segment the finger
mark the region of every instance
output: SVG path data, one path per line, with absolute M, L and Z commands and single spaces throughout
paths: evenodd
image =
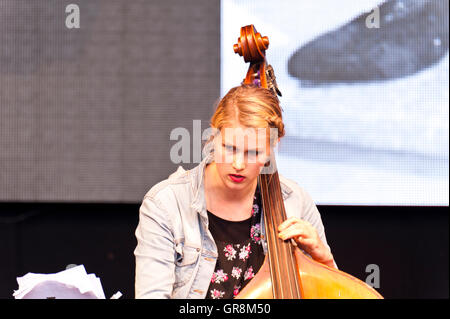
M 281 231 L 292 225 L 297 224 L 299 224 L 307 228 L 314 229 L 314 226 L 310 223 L 297 217 L 291 217 L 287 219 L 282 223 L 280 225 L 278 228 L 279 231 Z
M 291 219 L 293 220 L 287 220 L 285 221 L 290 223 L 288 224 L 289 223 L 284 224 L 286 225 L 279 233 L 290 231 L 297 229 L 300 232 L 305 236 L 307 237 L 311 237 L 312 236 L 314 232 L 309 226 L 307 223 L 303 223 L 303 221 L 299 219 L 295 218 Z
M 279 225 L 278 230 L 278 231 L 282 231 L 284 230 L 288 227 L 299 222 L 300 220 L 299 218 L 295 217 L 291 217 L 287 219 L 284 222 Z
M 283 240 L 286 240 L 292 238 L 296 240 L 298 239 L 296 238 L 300 236 L 303 238 L 308 238 L 307 232 L 305 232 L 305 230 L 299 227 L 291 227 L 279 233 L 279 237 Z

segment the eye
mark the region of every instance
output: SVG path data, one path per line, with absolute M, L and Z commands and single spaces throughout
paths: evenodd
M 249 150 L 248 153 L 248 155 L 253 156 L 259 156 L 261 152 L 257 150 Z
M 233 152 L 235 150 L 234 146 L 222 144 L 222 145 L 226 151 L 231 152 Z

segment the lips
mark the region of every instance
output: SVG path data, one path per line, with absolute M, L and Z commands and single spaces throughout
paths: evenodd
M 237 174 L 229 174 L 229 177 L 233 182 L 238 183 L 242 182 L 245 178 L 244 176 Z

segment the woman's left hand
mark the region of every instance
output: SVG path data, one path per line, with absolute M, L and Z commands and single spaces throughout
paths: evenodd
M 300 247 L 306 252 L 315 260 L 328 266 L 334 267 L 334 260 L 330 250 L 320 239 L 316 229 L 309 223 L 296 217 L 290 217 L 281 224 L 278 229 L 279 233 L 279 237 L 283 240 L 293 239 L 297 244 Z

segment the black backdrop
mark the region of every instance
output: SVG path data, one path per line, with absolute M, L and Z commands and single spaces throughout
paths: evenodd
M 0 298 L 12 298 L 13 290 L 18 288 L 15 278 L 28 272 L 47 273 L 61 271 L 69 264 L 84 264 L 88 273 L 94 273 L 101 278 L 107 298 L 120 289 L 125 298 L 134 298 L 134 258 L 133 251 L 136 245 L 134 231 L 137 225 L 139 205 L 125 204 L 9 204 L 2 203 L 0 207 L 1 216 L 0 221 Z M 448 249 L 448 207 L 401 207 L 319 206 L 326 230 L 328 240 L 340 269 L 364 280 L 369 275 L 365 271 L 367 264 L 378 264 L 380 271 L 380 287 L 378 291 L 386 298 L 448 298 L 449 294 L 448 274 L 449 270 Z

